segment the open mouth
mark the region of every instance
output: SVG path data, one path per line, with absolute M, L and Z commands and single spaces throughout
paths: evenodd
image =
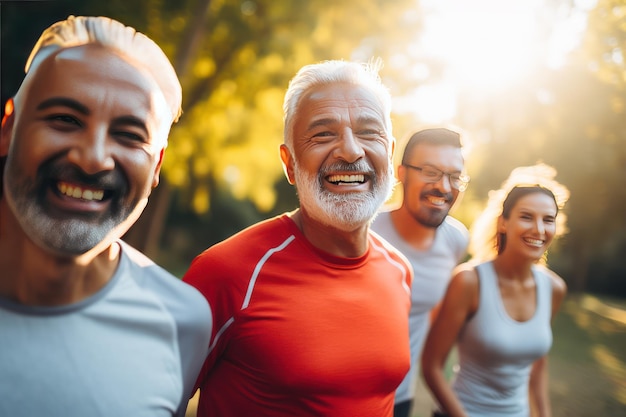
M 330 175 L 325 179 L 331 183 L 337 185 L 343 184 L 356 185 L 362 184 L 366 182 L 366 176 L 363 174 L 351 174 L 349 175 Z
M 82 186 L 61 181 L 56 184 L 57 191 L 62 195 L 67 197 L 89 201 L 101 201 L 112 196 L 112 191 Z
M 433 195 L 429 195 L 425 198 L 433 205 L 438 206 L 442 206 L 446 205 L 448 201 L 446 198 L 442 197 L 432 196 Z
M 538 239 L 528 238 L 524 238 L 524 241 L 528 244 L 532 246 L 539 247 L 543 246 L 544 242 L 544 240 Z

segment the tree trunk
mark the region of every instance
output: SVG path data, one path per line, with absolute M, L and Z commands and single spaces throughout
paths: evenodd
M 145 210 L 138 220 L 124 236 L 124 240 L 151 258 L 156 258 L 159 254 L 160 242 L 168 212 L 171 199 L 171 187 L 161 174 L 161 181 L 158 187 L 154 189 Z M 188 27 L 177 50 L 179 51 L 173 63 L 179 78 L 183 80 L 193 58 L 200 47 L 206 24 L 207 17 L 211 0 L 200 0 L 196 4 L 192 17 L 192 22 Z
M 144 211 L 138 220 L 122 238 L 128 243 L 148 256 L 153 259 L 159 256 L 159 244 L 168 212 L 171 198 L 171 187 L 165 180 L 162 175 L 159 186 L 153 190 L 146 207 Z

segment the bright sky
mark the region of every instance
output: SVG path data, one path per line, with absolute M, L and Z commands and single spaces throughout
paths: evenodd
M 424 30 L 409 49 L 406 57 L 399 59 L 412 61 L 413 74 L 420 87 L 403 97 L 399 97 L 394 104 L 396 111 L 411 110 L 423 121 L 430 123 L 439 123 L 451 120 L 456 113 L 456 98 L 459 91 L 478 91 L 485 95 L 496 92 L 510 85 L 523 82 L 525 77 L 537 66 L 557 67 L 562 65 L 567 53 L 578 46 L 579 39 L 586 26 L 586 12 L 594 6 L 597 0 L 574 0 L 575 7 L 559 6 L 558 2 L 545 0 L 420 0 L 419 12 L 424 20 Z M 440 62 L 445 66 L 443 78 L 433 80 L 425 63 L 434 60 Z

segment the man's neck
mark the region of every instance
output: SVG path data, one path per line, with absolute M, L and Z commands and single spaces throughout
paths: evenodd
M 338 257 L 351 258 L 359 257 L 365 254 L 368 248 L 368 236 L 369 226 L 367 223 L 352 231 L 345 231 L 319 222 L 307 215 L 305 211 L 300 209 L 291 214 L 292 219 L 308 241 L 315 247 Z
M 111 244 L 105 249 L 96 254 L 89 254 L 73 257 L 63 257 L 52 254 L 40 248 L 25 237 L 18 239 L 0 232 L 0 268 L 3 272 L 0 282 L 0 295 L 25 305 L 40 306 L 58 306 L 76 303 L 94 294 L 107 284 L 115 273 L 120 257 L 120 248 L 117 243 Z
M 408 211 L 402 207 L 390 212 L 392 224 L 399 235 L 405 242 L 414 248 L 421 251 L 425 251 L 430 249 L 434 242 L 437 230 L 437 228 L 426 226 L 416 221 Z

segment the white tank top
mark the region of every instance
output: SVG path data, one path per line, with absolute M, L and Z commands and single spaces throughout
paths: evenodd
M 511 318 L 506 311 L 500 293 L 496 275 L 492 262 L 486 262 L 475 267 L 479 278 L 479 306 L 475 314 L 462 329 L 457 342 L 460 368 L 453 384 L 453 388 L 470 417 L 529 417 L 528 385 L 531 366 L 534 361 L 547 354 L 552 344 L 551 317 L 552 290 L 550 277 L 534 266 L 533 273 L 536 285 L 537 307 L 532 318 L 524 322 L 519 322 Z

